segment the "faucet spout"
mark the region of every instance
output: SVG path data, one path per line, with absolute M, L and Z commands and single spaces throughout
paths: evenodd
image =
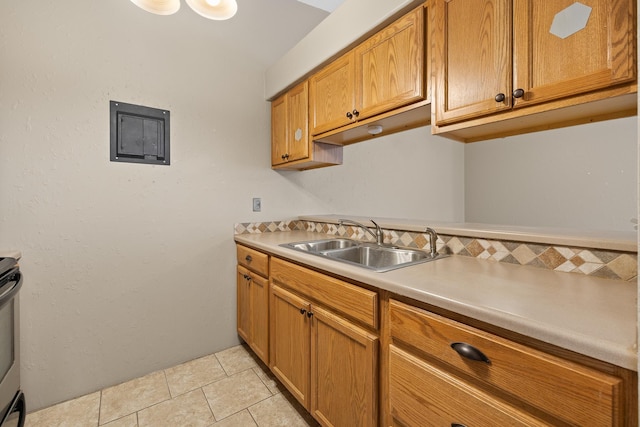
M 427 226 L 425 232 L 429 234 L 430 246 L 430 254 L 433 259 L 437 256 L 437 249 L 436 244 L 438 236 L 435 230 Z
M 372 232 L 369 228 L 362 224 L 356 221 L 348 219 L 340 219 L 339 222 L 340 225 L 348 224 L 350 225 L 354 225 L 362 229 L 372 235 L 378 245 L 383 245 L 384 241 L 384 235 L 381 228 L 374 220 L 369 220 L 374 224 L 376 228 L 376 233 Z

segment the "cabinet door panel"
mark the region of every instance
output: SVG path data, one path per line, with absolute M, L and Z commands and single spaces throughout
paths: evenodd
M 268 311 L 269 296 L 268 289 L 268 280 L 253 274 L 250 281 L 251 305 L 251 311 L 252 315 L 251 322 L 251 338 L 250 345 L 258 357 L 268 365 L 268 342 L 268 331 Z
M 390 348 L 389 375 L 390 388 L 389 395 L 391 414 L 396 423 L 408 427 L 438 427 L 459 424 L 471 426 L 542 426 L 547 425 L 504 403 L 418 358 L 392 345 Z
M 354 54 L 350 52 L 335 61 L 311 77 L 309 90 L 311 103 L 310 112 L 310 117 L 313 135 L 334 129 L 351 122 L 351 120 L 345 115 L 356 107 L 354 86 L 355 76 Z
M 309 356 L 310 336 L 310 321 L 306 314 L 310 309 L 310 304 L 304 300 L 272 283 L 270 290 L 270 367 L 272 371 L 303 406 L 308 409 L 310 364 Z
M 512 17 L 511 12 L 511 0 L 438 0 L 435 11 L 436 15 L 435 43 L 436 101 L 436 124 L 441 125 L 456 122 L 468 118 L 486 115 L 511 108 L 512 61 L 511 34 Z M 504 100 L 497 103 L 496 96 L 501 93 L 505 95 Z
M 288 147 L 289 161 L 304 159 L 309 156 L 308 119 L 308 82 L 305 82 L 288 91 L 288 111 L 289 115 L 288 120 Z
M 378 338 L 329 312 L 312 306 L 311 375 L 312 398 L 311 405 L 311 414 L 325 426 L 372 426 L 376 424 L 377 416 L 377 356 Z
M 287 99 L 286 93 L 271 103 L 271 143 L 272 165 L 278 165 L 286 162 L 286 160 L 283 156 L 287 153 L 288 148 L 287 141 L 288 118 L 287 117 L 288 106 Z
M 633 40 L 634 27 L 632 2 L 628 0 L 581 0 L 580 5 L 576 6 L 574 0 L 559 0 L 551 2 L 543 0 L 514 0 L 514 89 L 523 88 L 525 96 L 514 101 L 516 107 L 584 93 L 633 80 L 635 75 Z M 588 18 L 583 28 L 578 25 L 574 28 L 560 27 L 567 32 L 551 31 L 554 20 L 558 14 L 575 17 L 583 12 Z
M 359 112 L 359 120 L 368 117 L 425 99 L 424 53 L 424 8 L 421 6 L 414 11 L 406 15 L 373 36 L 355 49 L 357 85 L 357 108 Z
M 248 343 L 251 341 L 251 307 L 250 284 L 247 278 L 249 271 L 243 267 L 237 266 L 237 330 L 239 335 Z

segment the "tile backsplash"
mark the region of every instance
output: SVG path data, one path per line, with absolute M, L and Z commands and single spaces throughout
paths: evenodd
M 562 272 L 573 273 L 618 280 L 632 281 L 637 279 L 637 253 L 577 247 L 553 245 L 515 241 L 476 238 L 443 234 L 438 236 L 437 247 L 440 253 L 471 257 L 520 265 L 525 265 Z M 256 223 L 235 223 L 235 234 L 259 233 L 298 230 L 322 233 L 362 240 L 372 240 L 370 235 L 358 227 L 340 225 L 332 223 L 292 220 L 287 221 Z M 429 250 L 429 234 L 409 231 L 384 229 L 385 243 Z

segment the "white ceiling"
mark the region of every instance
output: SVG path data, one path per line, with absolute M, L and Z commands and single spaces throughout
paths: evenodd
M 328 12 L 333 12 L 338 6 L 342 4 L 345 0 L 297 0 L 305 4 L 324 10 Z

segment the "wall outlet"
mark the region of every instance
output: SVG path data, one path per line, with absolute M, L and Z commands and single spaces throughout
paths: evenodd
M 261 210 L 261 198 L 253 198 L 253 211 L 256 212 L 260 212 Z

